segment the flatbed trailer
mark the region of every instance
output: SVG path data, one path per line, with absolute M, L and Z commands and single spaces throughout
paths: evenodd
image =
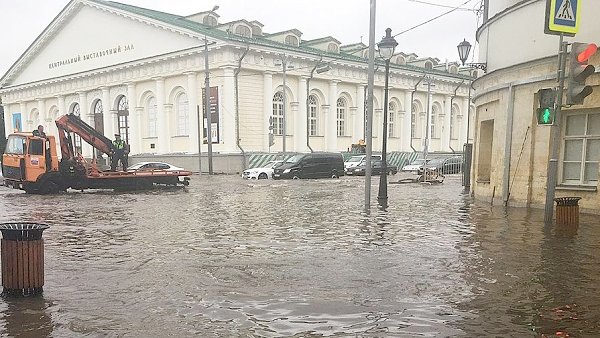
M 76 134 L 95 148 L 109 155 L 113 154 L 115 149 L 110 140 L 74 115 L 64 115 L 55 120 L 59 131 L 59 138 L 62 158 L 59 162 L 54 136 L 36 136 L 31 133 L 16 133 L 9 135 L 3 159 L 2 166 L 5 186 L 26 191 L 27 193 L 48 194 L 73 189 L 77 190 L 94 189 L 131 190 L 147 189 L 157 185 L 166 186 L 188 186 L 191 172 L 183 170 L 175 171 L 158 170 L 136 171 L 103 171 L 99 170 L 95 161 L 86 162 L 80 154 L 75 154 L 71 134 Z

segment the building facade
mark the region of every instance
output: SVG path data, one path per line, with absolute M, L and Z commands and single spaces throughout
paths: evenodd
M 265 33 L 261 22 L 242 19 L 221 24 L 217 12 L 207 11 L 184 17 L 118 3 L 98 0 L 72 0 L 0 80 L 0 94 L 5 108 L 6 132 L 33 130 L 40 123 L 51 134 L 57 133 L 53 120 L 65 113 L 76 114 L 110 138 L 118 132 L 130 143 L 131 154 L 165 155 L 170 154 L 189 155 L 207 151 L 206 118 L 199 118 L 203 112 L 203 95 L 206 77 L 205 58 L 208 57 L 210 97 L 212 151 L 222 154 L 235 154 L 251 152 L 269 152 L 344 151 L 364 137 L 367 72 L 367 46 L 361 43 L 342 45 L 333 36 L 303 41 L 301 31 L 295 29 L 274 33 Z M 425 129 L 429 127 L 428 151 L 459 152 L 467 139 L 469 86 L 473 74 L 454 63 L 441 63 L 436 58 L 419 58 L 415 55 L 399 52 L 391 60 L 388 114 L 388 151 L 421 151 L 425 143 Z M 380 150 L 383 126 L 384 64 L 378 61 L 375 79 L 373 149 Z M 92 147 L 77 143 L 83 156 L 92 156 Z
M 543 207 L 545 202 L 548 163 L 551 157 L 551 128 L 560 128 L 556 197 L 578 196 L 582 198 L 580 205 L 587 212 L 598 213 L 600 204 L 598 185 L 600 154 L 600 92 L 598 86 L 600 79 L 597 73 L 588 78 L 587 84 L 593 86 L 594 92 L 580 105 L 564 106 L 555 127 L 537 125 L 536 110 L 539 106 L 539 89 L 558 87 L 558 64 L 559 36 L 544 34 L 546 0 L 517 1 L 513 0 L 488 1 L 486 20 L 478 31 L 480 61 L 487 64 L 487 73 L 474 82 L 476 113 L 474 124 L 476 130 L 472 171 L 472 193 L 478 198 L 511 205 Z M 579 1 L 581 8 L 580 29 L 575 37 L 565 38 L 568 42 L 597 42 L 600 32 L 600 23 L 594 18 L 600 11 L 600 3 Z M 600 58 L 596 54 L 589 63 L 598 65 Z

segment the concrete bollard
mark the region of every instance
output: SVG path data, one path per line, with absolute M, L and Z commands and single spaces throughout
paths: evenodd
M 578 202 L 582 197 L 562 197 L 560 198 L 556 198 L 553 200 L 557 203 L 556 208 L 556 223 L 559 225 L 572 225 L 576 226 L 579 225 L 579 209 Z
M 3 290 L 2 295 L 13 296 L 28 296 L 38 294 L 43 291 L 44 279 L 44 243 L 42 237 L 43 230 L 47 229 L 49 225 L 34 223 L 22 222 L 20 223 L 0 223 L 0 230 L 2 234 L 1 247 L 2 281 Z

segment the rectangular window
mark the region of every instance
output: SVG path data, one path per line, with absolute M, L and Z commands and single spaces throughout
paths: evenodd
M 273 134 L 278 135 L 283 135 L 283 103 L 281 102 L 273 102 Z
M 317 107 L 315 106 L 310 106 L 309 117 L 309 132 L 310 136 L 316 136 L 318 135 L 317 114 Z
M 593 112 L 591 113 L 575 113 L 566 116 L 565 133 L 563 148 L 562 175 L 562 183 L 572 185 L 589 185 L 596 186 L 598 181 L 600 157 L 600 112 Z
M 338 107 L 337 110 L 337 136 L 345 136 L 345 108 L 343 107 Z
M 394 116 L 395 116 L 393 111 L 392 111 L 388 113 L 388 137 L 395 137 L 395 134 L 394 129 L 395 123 Z

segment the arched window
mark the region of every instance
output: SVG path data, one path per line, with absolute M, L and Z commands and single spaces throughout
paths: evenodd
M 457 67 L 453 65 L 454 66 L 450 66 L 449 72 L 452 74 L 456 74 L 458 73 L 458 69 Z
M 235 34 L 238 35 L 245 37 L 251 37 L 251 32 L 250 28 L 247 27 L 242 25 L 238 25 L 235 30 Z
M 182 136 L 189 135 L 189 104 L 187 96 L 185 93 L 180 93 L 176 99 L 176 105 L 177 127 L 177 135 Z
M 434 69 L 433 68 L 433 63 L 429 61 L 428 60 L 425 64 L 425 69 L 430 70 Z
M 118 132 L 121 136 L 124 141 L 129 144 L 128 132 L 129 128 L 128 121 L 129 112 L 128 107 L 128 101 L 126 96 L 121 96 L 117 104 L 117 111 L 118 121 L 117 119 L 118 127 Z
M 97 100 L 94 104 L 93 109 L 94 115 L 93 120 L 94 118 L 94 128 L 99 132 L 103 134 L 104 133 L 103 118 L 103 105 L 101 100 Z
M 285 39 L 285 44 L 294 46 L 298 46 L 298 38 L 296 36 L 292 35 L 287 35 Z
M 346 122 L 347 104 L 345 99 L 343 98 L 338 98 L 337 103 L 337 136 L 345 136 L 346 128 Z
M 318 134 L 318 100 L 316 96 L 314 95 L 310 95 L 308 99 L 309 109 L 309 135 L 312 136 L 317 136 Z
M 147 107 L 146 105 L 147 113 L 147 125 L 148 123 L 147 136 L 150 137 L 156 137 L 157 135 L 157 106 L 155 97 L 151 96 L 147 101 Z
M 74 149 L 77 154 L 81 154 L 82 152 L 82 141 L 80 136 L 75 134 L 73 139 L 74 145 Z M 72 107 L 71 108 L 71 114 L 79 118 L 80 118 L 80 107 L 78 103 L 74 103 Z
M 400 65 L 405 65 L 406 63 L 406 59 L 402 56 L 398 56 L 396 60 L 396 63 Z
M 205 16 L 203 19 L 203 24 L 213 27 L 217 25 L 217 19 L 211 16 Z
M 388 137 L 395 137 L 395 119 L 396 107 L 395 103 L 391 102 L 390 102 L 388 106 Z
M 331 43 L 329 44 L 328 45 L 328 52 L 334 53 L 338 53 L 338 47 L 335 43 Z
M 432 108 L 431 112 L 430 125 L 430 137 L 432 138 L 436 138 L 438 137 L 436 133 L 437 133 L 438 129 L 436 127 L 438 121 L 439 115 L 439 109 L 437 105 L 433 105 Z
M 273 111 L 272 115 L 273 119 L 272 123 L 273 131 L 274 135 L 283 135 L 284 127 L 283 123 L 284 109 L 284 97 L 282 92 L 277 92 L 273 98 Z

